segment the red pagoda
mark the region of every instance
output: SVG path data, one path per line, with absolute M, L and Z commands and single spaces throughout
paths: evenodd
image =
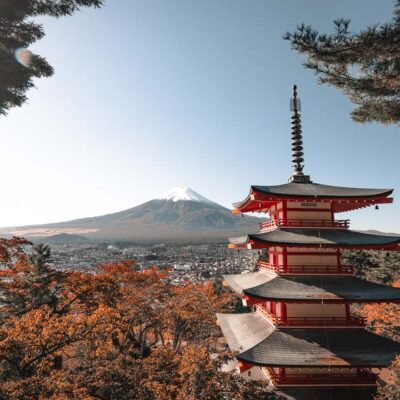
M 295 170 L 288 183 L 275 186 L 251 186 L 249 195 L 241 202 L 234 204 L 234 213 L 258 212 L 269 213 L 270 221 L 261 223 L 259 233 L 231 239 L 229 247 L 235 249 L 263 249 L 267 257 L 258 261 L 258 272 L 224 276 L 226 282 L 242 299 L 249 312 L 234 314 L 217 314 L 218 321 L 230 349 L 237 352 L 237 368 L 240 373 L 263 379 L 292 398 L 298 400 L 371 400 L 376 390 L 377 380 L 376 371 L 389 365 L 400 351 L 400 344 L 366 330 L 363 318 L 353 313 L 354 304 L 400 302 L 400 289 L 364 281 L 353 276 L 353 268 L 342 263 L 342 251 L 348 249 L 370 249 L 392 251 L 400 251 L 400 237 L 374 235 L 349 230 L 349 220 L 336 219 L 336 213 L 392 202 L 392 189 L 366 189 L 330 186 L 314 183 L 303 172 L 304 161 L 299 100 L 294 86 L 291 102 L 292 120 L 292 160 Z

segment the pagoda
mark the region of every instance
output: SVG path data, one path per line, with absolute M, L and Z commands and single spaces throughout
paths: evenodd
M 336 214 L 379 204 L 392 203 L 392 189 L 367 189 L 331 186 L 315 183 L 303 173 L 304 159 L 299 100 L 294 86 L 291 102 L 293 174 L 285 184 L 273 186 L 251 186 L 249 195 L 242 201 L 234 204 L 233 213 L 260 212 L 269 214 L 269 221 L 260 223 L 260 233 L 230 239 L 230 249 L 254 249 L 265 255 L 258 260 L 258 271 L 250 273 L 224 276 L 225 281 L 241 299 L 248 312 L 233 314 L 217 314 L 218 322 L 230 349 L 237 353 L 237 369 L 242 375 L 265 379 L 267 383 L 297 400 L 372 400 L 376 389 L 379 370 L 388 366 L 400 352 L 400 344 L 366 330 L 364 319 L 353 312 L 354 306 L 360 304 L 400 302 L 400 289 L 365 281 L 353 276 L 353 267 L 342 263 L 342 250 L 369 249 L 391 251 L 400 251 L 400 237 L 369 234 L 349 230 L 349 220 L 336 219 Z

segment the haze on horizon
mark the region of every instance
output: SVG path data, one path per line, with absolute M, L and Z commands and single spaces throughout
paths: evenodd
M 29 91 L 29 103 L 0 119 L 3 140 L 0 153 L 4 190 L 0 212 L 0 227 L 56 222 L 120 211 L 145 202 L 176 186 L 188 186 L 211 200 L 226 206 L 245 197 L 251 184 L 284 184 L 291 173 L 289 101 L 292 83 L 297 83 L 302 104 L 302 118 L 305 152 L 305 171 L 315 182 L 340 186 L 394 188 L 395 204 L 350 213 L 353 229 L 375 229 L 391 232 L 400 232 L 399 214 L 400 178 L 398 151 L 400 140 L 397 126 L 365 125 L 354 124 L 349 115 L 352 106 L 343 95 L 332 88 L 319 86 L 313 74 L 302 67 L 302 60 L 281 37 L 302 22 L 331 33 L 334 18 L 343 17 L 352 18 L 351 29 L 355 31 L 375 23 L 382 23 L 392 18 L 393 2 L 389 0 L 379 2 L 360 0 L 323 3 L 317 0 L 253 1 L 250 6 L 246 1 L 142 0 L 108 0 L 101 10 L 85 10 L 69 18 L 42 19 L 47 36 L 31 49 L 48 59 L 55 69 L 54 77 L 37 81 L 37 90 Z

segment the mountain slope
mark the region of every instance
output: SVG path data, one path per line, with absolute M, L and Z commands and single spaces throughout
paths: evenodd
M 31 237 L 40 237 L 65 233 L 67 234 L 82 235 L 93 240 L 130 240 L 142 243 L 149 242 L 172 242 L 177 241 L 181 242 L 208 241 L 226 241 L 229 236 L 242 234 L 257 231 L 259 219 L 252 217 L 234 215 L 226 208 L 202 196 L 191 189 L 183 187 L 174 189 L 158 198 L 132 208 L 120 212 L 99 216 L 58 223 L 23 227 L 7 228 L 0 229 L 0 233 Z

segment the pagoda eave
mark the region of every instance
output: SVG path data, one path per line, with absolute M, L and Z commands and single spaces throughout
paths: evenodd
M 264 193 L 256 189 L 252 186 L 249 195 L 243 201 L 232 204 L 234 208 L 232 212 L 235 214 L 250 212 L 265 212 L 272 206 L 278 203 L 287 201 L 303 203 L 332 203 L 332 210 L 335 212 L 343 212 L 371 206 L 379 204 L 386 204 L 393 203 L 393 198 L 387 197 L 394 191 L 391 189 L 383 189 L 372 195 L 356 195 L 340 196 L 316 194 L 306 196 L 300 192 L 299 194 L 288 194 Z M 365 191 L 369 189 L 357 189 Z M 313 185 L 315 186 L 323 186 L 325 185 Z M 340 191 L 339 188 L 333 188 Z M 356 194 L 357 191 L 352 190 Z
M 256 195 L 252 194 L 242 202 L 235 203 L 232 212 L 234 214 L 238 214 L 250 212 L 266 212 L 268 209 L 282 201 L 287 201 L 303 203 L 332 203 L 332 211 L 337 213 L 350 211 L 380 204 L 388 204 L 393 203 L 393 198 L 388 197 L 378 198 L 359 198 L 350 200 L 345 198 L 328 198 L 312 197 L 314 198 L 306 197 L 274 197 L 262 194 L 263 195 Z
M 370 363 L 362 364 L 343 363 L 336 363 L 338 364 L 326 362 L 325 364 L 315 364 L 311 367 L 315 367 L 323 369 L 325 368 L 328 369 L 335 367 L 346 368 L 344 367 L 355 368 L 387 368 L 391 362 L 385 363 L 381 365 L 373 364 Z M 273 367 L 292 368 L 305 368 L 310 367 L 309 365 L 292 363 L 284 364 L 282 362 L 274 363 L 263 363 L 251 361 L 246 361 L 246 359 L 241 357 L 238 354 L 236 357 L 239 362 L 245 363 L 254 367 L 270 367 L 275 368 Z M 355 327 L 351 329 L 356 329 Z M 360 331 L 363 329 L 359 329 Z
M 298 229 L 278 228 L 267 232 L 256 234 L 251 234 L 244 236 L 229 239 L 232 245 L 230 248 L 237 248 L 260 249 L 277 246 L 291 248 L 312 248 L 316 249 L 320 248 L 327 249 L 331 248 L 338 249 L 364 249 L 383 250 L 400 251 L 400 236 L 390 236 L 369 234 L 345 229 L 341 230 L 337 229 L 333 230 L 321 229 Z
M 267 301 L 280 302 L 284 302 L 288 304 L 321 304 L 322 301 L 325 304 L 385 304 L 400 304 L 400 299 L 390 300 L 384 299 L 374 300 L 370 299 L 368 300 L 356 299 L 352 300 L 340 299 L 323 298 L 313 299 L 296 299 L 284 297 L 272 297 L 252 295 L 249 294 L 245 291 L 243 296 L 240 296 L 250 305 L 263 304 Z
M 359 328 L 339 328 L 321 329 L 299 328 L 276 328 L 255 312 L 240 314 L 217 314 L 218 321 L 231 350 L 240 352 L 235 357 L 240 361 L 257 366 L 288 368 L 307 368 L 311 367 L 326 368 L 332 367 L 371 368 L 383 368 L 388 366 L 400 352 L 400 343 L 391 340 Z
M 224 275 L 224 278 L 228 285 L 239 295 L 245 298 L 251 304 L 268 301 L 283 301 L 286 303 L 333 303 L 337 304 L 356 303 L 400 303 L 400 288 L 392 287 L 380 284 L 365 281 L 355 277 L 349 276 L 326 276 L 322 275 L 316 276 L 280 276 L 273 272 L 267 271 L 252 272 L 254 273 L 231 275 Z
M 230 287 L 237 293 L 253 299 L 268 301 L 300 302 L 302 303 L 329 302 L 342 303 L 346 302 L 353 303 L 366 303 L 370 302 L 389 303 L 396 303 L 400 302 L 400 288 L 393 287 L 365 281 L 351 276 L 326 276 L 322 275 L 308 276 L 295 275 L 283 277 L 268 271 L 264 272 L 260 271 L 248 274 L 226 275 L 224 277 Z
M 284 246 L 288 248 L 296 248 L 325 249 L 337 249 L 360 250 L 381 250 L 396 251 L 400 251 L 400 247 L 399 244 L 385 245 L 365 245 L 331 244 L 311 245 L 306 243 L 294 244 L 287 244 L 283 242 L 266 242 L 258 240 L 248 240 L 246 243 L 238 244 L 231 243 L 227 245 L 229 249 L 235 249 L 239 250 L 250 249 L 256 250 L 260 249 L 265 249 L 276 246 Z

